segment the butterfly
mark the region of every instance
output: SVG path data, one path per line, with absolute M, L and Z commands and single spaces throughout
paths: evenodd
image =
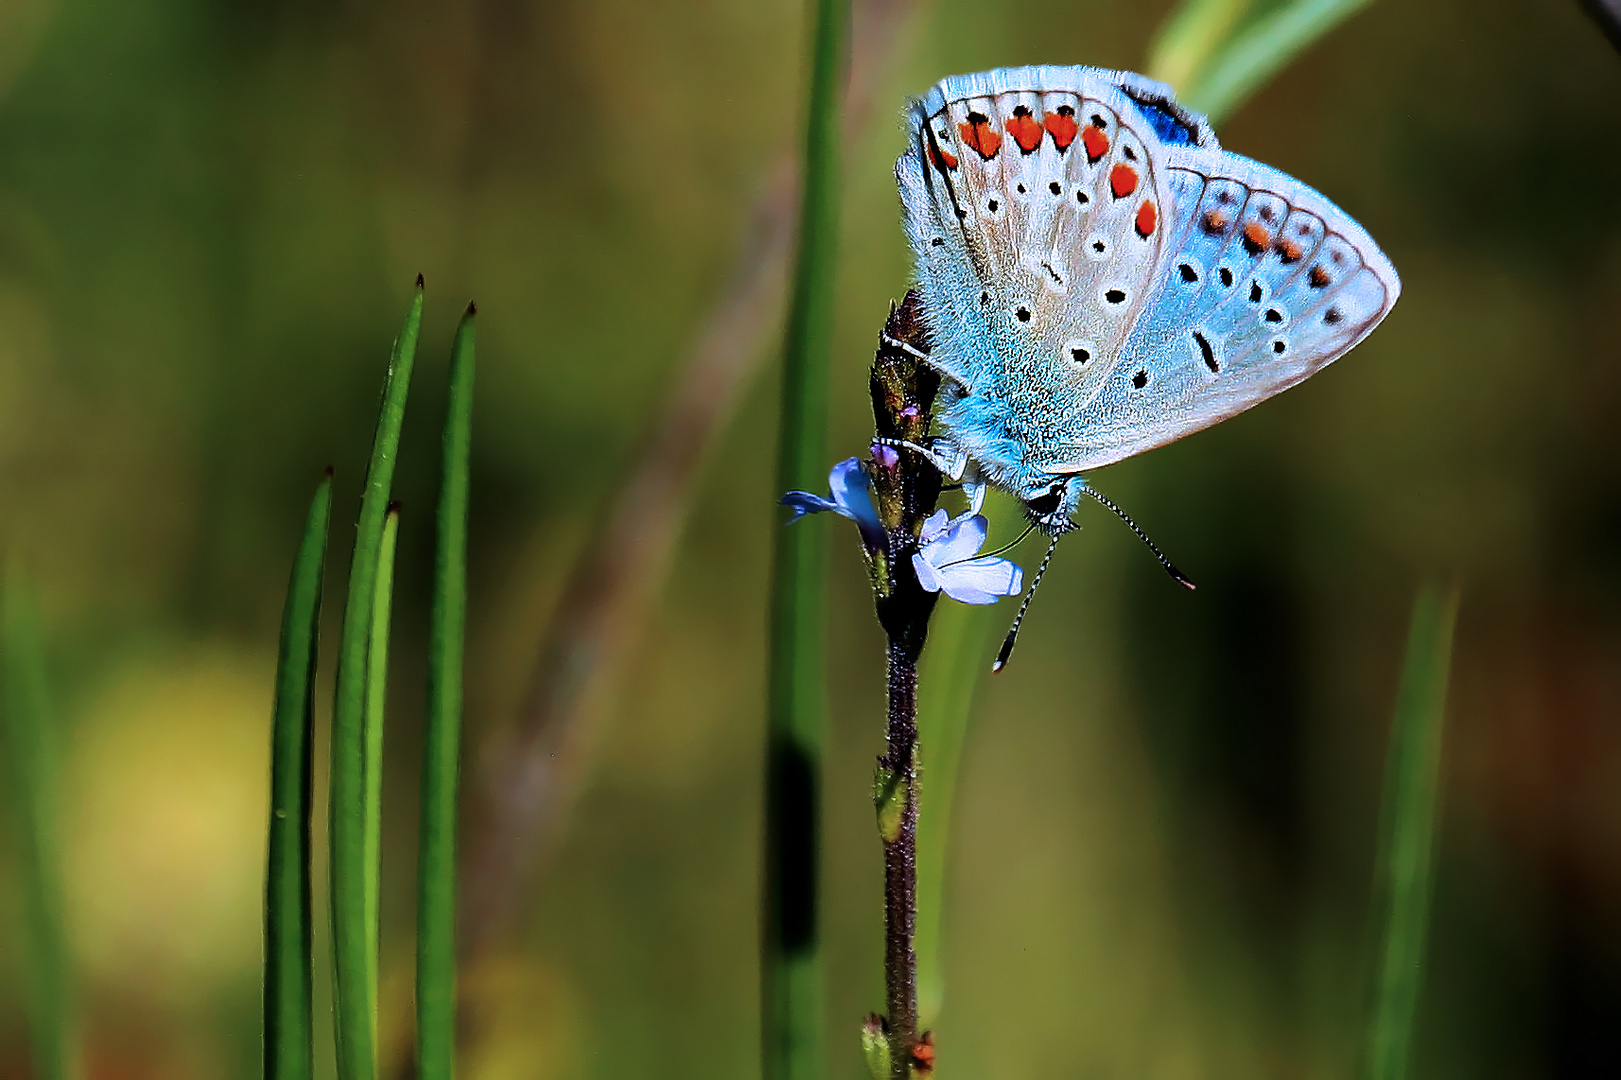
M 1070 517 L 1089 490 L 1081 474 L 1201 430 L 1301 382 L 1361 342 L 1390 311 L 1401 290 L 1396 271 L 1364 229 L 1317 191 L 1272 168 L 1221 148 L 1206 118 L 1177 103 L 1170 87 L 1134 73 L 1085 67 L 1031 66 L 947 78 L 909 106 L 910 144 L 895 167 L 925 320 L 934 344 L 925 361 L 945 377 L 930 458 L 954 479 L 993 484 L 1021 499 L 1031 521 L 1055 537 L 1073 527 Z

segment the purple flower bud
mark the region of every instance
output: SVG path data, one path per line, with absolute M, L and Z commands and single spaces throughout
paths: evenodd
M 869 479 L 857 458 L 852 457 L 835 465 L 829 475 L 830 496 L 825 497 L 802 491 L 790 491 L 778 501 L 794 510 L 790 523 L 809 513 L 830 511 L 854 520 L 860 529 L 864 543 L 869 549 L 878 550 L 884 545 L 884 531 L 871 501 Z

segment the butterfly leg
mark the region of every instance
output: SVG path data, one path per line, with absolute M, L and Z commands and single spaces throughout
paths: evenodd
M 878 444 L 912 451 L 921 455 L 948 479 L 954 481 L 965 480 L 965 485 L 983 483 L 976 478 L 964 480 L 969 461 L 967 454 L 949 441 L 937 438 L 936 446 L 948 449 L 947 453 L 906 440 L 879 438 L 874 441 Z
M 964 374 L 945 364 L 935 357 L 907 342 L 886 334 L 881 334 L 881 347 L 898 350 L 910 356 L 940 375 L 951 380 L 966 389 L 969 385 L 968 380 Z

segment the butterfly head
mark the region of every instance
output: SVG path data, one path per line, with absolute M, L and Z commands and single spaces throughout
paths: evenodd
M 1022 493 L 1021 497 L 1027 518 L 1045 532 L 1055 538 L 1075 528 L 1072 516 L 1085 493 L 1085 481 L 1079 476 L 1043 477 Z

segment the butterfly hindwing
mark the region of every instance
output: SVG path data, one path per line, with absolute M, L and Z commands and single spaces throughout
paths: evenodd
M 1214 424 L 1300 382 L 1345 353 L 1371 331 L 1392 307 L 1401 289 L 1393 267 L 1361 227 L 1320 194 L 1284 174 L 1234 154 L 1167 150 L 1164 165 L 1177 216 L 1160 278 L 1100 392 L 1072 417 L 1063 445 L 1043 467 L 1052 472 L 1075 472 L 1108 464 Z

